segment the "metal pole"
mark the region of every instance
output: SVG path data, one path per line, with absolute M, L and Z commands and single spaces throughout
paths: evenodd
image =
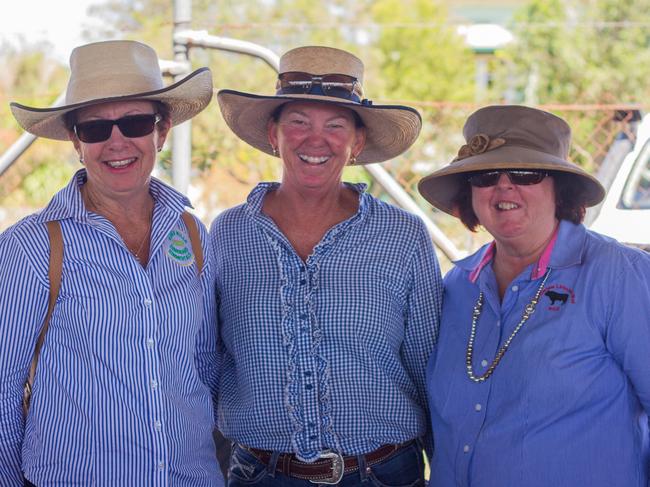
M 174 38 L 175 42 L 198 47 L 222 50 L 248 55 L 261 59 L 277 72 L 279 69 L 279 56 L 271 50 L 262 46 L 249 42 L 216 36 L 210 35 L 205 31 L 195 31 L 191 30 L 181 31 L 175 31 Z
M 36 136 L 28 132 L 24 132 L 5 152 L 0 158 L 0 176 L 27 150 L 36 139 Z M 51 106 L 54 107 L 62 105 L 65 99 L 65 92 L 62 92 Z
M 189 120 L 177 126 L 172 130 L 172 182 L 174 187 L 183 193 L 187 193 L 190 181 L 191 167 L 191 121 Z M 191 22 L 192 9 L 191 0 L 174 0 L 174 35 L 173 39 L 174 55 L 174 59 L 178 66 L 186 66 L 185 70 L 179 69 L 175 76 L 174 80 L 178 81 L 189 73 L 189 45 L 185 43 L 176 41 L 175 32 L 185 30 L 190 26 Z
M 465 254 L 459 251 L 455 245 L 451 242 L 431 219 L 402 187 L 395 180 L 383 167 L 376 164 L 369 164 L 364 166 L 365 170 L 370 173 L 373 177 L 384 189 L 400 206 L 408 211 L 417 215 L 423 220 L 431 237 L 434 242 L 447 257 L 452 261 L 462 258 Z

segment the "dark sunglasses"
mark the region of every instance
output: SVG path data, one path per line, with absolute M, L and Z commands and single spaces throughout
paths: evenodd
M 334 74 L 314 75 L 304 72 L 284 72 L 279 75 L 277 85 L 277 94 L 317 94 L 359 101 L 360 96 L 362 96 L 361 87 L 356 77 L 342 74 Z
M 109 139 L 111 135 L 113 126 L 117 125 L 120 131 L 125 137 L 132 138 L 140 137 L 148 135 L 152 133 L 156 124 L 163 118 L 158 114 L 141 114 L 127 116 L 114 120 L 94 120 L 78 123 L 72 127 L 77 137 L 84 143 L 96 143 L 105 141 Z
M 548 174 L 547 172 L 536 170 L 505 170 L 501 171 L 491 171 L 471 173 L 467 178 L 467 180 L 473 187 L 490 187 L 496 185 L 501 175 L 502 174 L 506 174 L 512 184 L 519 185 L 533 185 L 541 183 Z

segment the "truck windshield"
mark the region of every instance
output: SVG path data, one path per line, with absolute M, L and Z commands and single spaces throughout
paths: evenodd
M 637 209 L 650 209 L 650 140 L 644 146 L 637 159 L 634 163 L 634 166 L 626 183 L 621 200 L 621 205 L 626 208 Z

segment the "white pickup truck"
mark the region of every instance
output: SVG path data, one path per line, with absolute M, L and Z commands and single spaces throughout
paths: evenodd
M 631 127 L 636 136 L 634 140 L 622 133 L 613 144 L 597 176 L 607 190 L 607 195 L 602 204 L 588 212 L 586 222 L 591 229 L 614 238 L 621 242 L 639 247 L 650 251 L 650 114 L 637 116 L 638 121 L 632 122 Z

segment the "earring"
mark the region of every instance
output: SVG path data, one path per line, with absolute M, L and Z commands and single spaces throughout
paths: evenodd
M 84 164 L 84 160 L 83 156 L 80 155 L 79 158 L 79 162 L 82 164 Z
M 278 151 L 276 147 L 274 146 L 272 146 L 272 150 L 273 156 L 277 157 L 278 155 Z
M 350 165 L 355 165 L 357 162 L 356 156 L 352 155 L 349 162 Z

